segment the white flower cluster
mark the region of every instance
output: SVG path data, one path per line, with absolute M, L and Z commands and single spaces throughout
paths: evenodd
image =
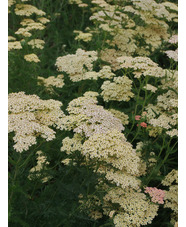
M 169 40 L 168 42 L 172 44 L 177 44 L 178 42 L 178 35 L 173 35 Z
M 118 57 L 117 60 L 120 64 L 120 68 L 132 68 L 134 71 L 135 78 L 140 78 L 142 74 L 145 76 L 163 77 L 165 74 L 164 70 L 162 68 L 158 67 L 158 64 L 152 61 L 150 58 L 146 57 L 138 57 L 124 56 L 120 56 L 122 57 Z
M 174 183 L 178 184 L 178 170 L 173 169 L 173 170 L 166 175 L 166 177 L 162 180 L 162 184 L 165 186 L 170 186 Z
M 111 68 L 110 66 L 103 66 L 103 67 L 99 72 L 91 71 L 86 72 L 82 74 L 78 74 L 71 76 L 70 75 L 70 79 L 74 82 L 76 82 L 84 80 L 97 80 L 99 78 L 106 79 L 110 79 L 114 77 L 115 75 L 116 74 L 112 73 Z
M 35 6 L 27 4 L 16 4 L 15 13 L 16 15 L 23 16 L 32 16 L 30 15 L 35 14 L 41 16 L 43 16 L 47 14 L 41 10 L 37 9 Z
M 146 86 L 142 87 L 145 89 L 154 93 L 157 91 L 157 88 L 154 86 L 150 84 L 146 84 Z
M 29 41 L 28 44 L 29 45 L 34 49 L 34 48 L 43 49 L 44 47 L 45 42 L 43 40 L 37 39 L 33 39 Z
M 117 129 L 119 131 L 125 130 L 120 120 L 113 115 L 112 113 L 107 110 L 106 110 L 101 106 L 97 105 L 97 100 L 95 97 L 90 97 L 90 95 L 92 96 L 92 91 L 91 94 L 88 92 L 84 94 L 84 97 L 80 97 L 71 101 L 68 106 L 67 111 L 68 111 L 70 115 L 63 118 L 61 122 L 61 129 L 65 129 L 69 130 L 73 129 L 73 131 L 80 134 L 86 136 L 84 137 L 89 137 L 94 134 L 99 133 L 105 133 L 109 130 L 113 129 Z
M 33 53 L 31 54 L 26 55 L 25 54 L 24 59 L 29 62 L 33 62 L 37 63 L 40 62 L 40 61 L 37 55 Z
M 165 186 L 169 186 L 169 187 L 168 191 L 165 191 L 165 196 L 164 198 L 165 202 L 164 207 L 166 208 L 170 208 L 172 211 L 172 221 L 171 219 L 172 224 L 175 224 L 178 220 L 178 170 L 173 169 L 172 171 L 168 173 L 166 177 L 162 180 L 162 184 Z
M 75 40 L 81 40 L 85 42 L 88 42 L 92 40 L 92 34 L 90 33 L 84 33 L 81 31 L 74 30 L 74 33 L 77 34 L 78 34 L 75 38 Z
M 174 50 L 176 51 L 170 50 L 165 51 L 165 52 L 169 58 L 173 59 L 175 62 L 178 62 L 178 49 Z
M 139 170 L 138 169 L 140 164 L 140 159 L 136 154 L 135 150 L 132 149 L 132 145 L 128 142 L 127 143 L 126 139 L 123 134 L 117 131 L 118 130 L 113 130 L 111 131 L 107 131 L 106 133 L 102 133 L 98 134 L 98 133 L 92 135 L 89 139 L 85 141 L 82 148 L 82 152 L 83 154 L 91 159 L 95 159 L 101 161 L 101 162 L 105 162 L 118 169 L 119 170 L 124 170 L 128 173 L 132 174 L 138 174 Z
M 166 9 L 168 5 L 161 3 L 156 3 L 156 1 L 152 0 L 132 0 L 132 1 L 136 8 L 141 10 L 144 11 L 148 12 L 150 14 L 155 16 L 159 18 L 165 18 L 169 21 L 171 21 L 175 16 L 176 15 L 172 14 Z M 172 3 L 172 5 L 176 6 L 177 5 Z M 170 8 L 169 6 L 168 8 Z
M 113 188 L 108 192 L 104 198 L 105 204 L 105 208 L 104 208 L 106 213 L 110 213 L 109 207 L 114 207 L 110 204 L 118 204 L 120 208 L 114 208 L 116 209 L 111 212 L 115 214 L 114 215 L 113 220 L 116 227 L 124 227 L 135 226 L 139 227 L 142 225 L 146 225 L 151 223 L 154 218 L 157 214 L 158 209 L 158 205 L 151 203 L 149 199 L 145 196 L 145 194 L 139 191 L 135 191 L 134 189 L 128 189 L 130 188 L 122 189 L 118 187 L 117 188 Z
M 18 50 L 16 49 L 22 49 L 22 46 L 20 41 L 10 41 L 12 42 L 8 42 L 8 51 L 10 51 L 14 49 Z
M 8 0 L 8 7 L 10 7 L 16 3 L 16 1 L 14 0 Z
M 52 87 L 62 88 L 63 87 L 65 83 L 64 82 L 64 75 L 62 74 L 60 75 L 56 76 L 58 77 L 51 76 L 47 78 L 42 77 L 38 76 L 38 85 L 42 85 L 43 84 L 48 90 L 48 91 L 52 93 L 53 92 L 53 88 Z
M 81 151 L 82 149 L 82 137 L 78 134 L 76 133 L 73 138 L 66 137 L 62 142 L 63 146 L 61 148 L 62 153 L 63 151 L 67 153 L 68 154 L 70 154 L 76 151 Z
M 127 115 L 120 111 L 113 109 L 109 109 L 109 110 L 116 118 L 120 119 L 123 125 L 127 125 L 129 123 L 128 119 L 129 119 L 128 115 Z
M 64 116 L 64 114 L 60 108 L 63 104 L 61 102 L 53 100 L 41 100 L 38 96 L 34 95 L 26 95 L 23 91 L 18 93 L 10 93 L 8 97 L 8 106 L 9 116 L 8 121 L 9 125 L 9 132 L 15 132 L 13 139 L 15 143 L 14 148 L 17 152 L 21 152 L 25 150 L 28 150 L 30 146 L 37 143 L 36 137 L 40 136 L 48 141 L 55 139 L 55 131 L 48 126 L 58 127 L 60 121 Z
M 162 128 L 166 130 L 166 134 L 172 137 L 177 135 L 178 134 L 177 127 L 178 113 L 177 115 L 178 101 L 178 93 L 177 95 L 178 87 L 178 71 L 170 70 L 164 70 L 165 74 L 165 76 L 161 79 L 161 83 L 160 88 L 163 89 L 164 93 L 158 96 L 157 99 L 157 104 L 155 105 L 150 104 L 146 107 L 147 115 L 146 115 L 148 123 L 152 126 L 148 125 L 149 131 L 149 135 L 151 136 L 155 136 L 162 132 Z
M 101 87 L 102 91 L 103 90 L 101 94 L 102 95 L 104 100 L 107 102 L 111 100 L 122 101 L 128 101 L 135 95 L 131 92 L 132 86 L 132 80 L 130 80 L 127 76 L 123 76 L 121 77 L 114 77 L 113 82 L 109 81 L 105 81 Z
M 118 50 L 117 51 L 114 49 L 107 49 L 109 48 L 106 49 L 101 51 L 101 59 L 105 61 L 106 62 L 110 63 L 110 67 L 115 71 L 119 69 L 120 69 L 120 65 L 118 61 L 117 60 L 118 57 L 122 56 L 122 52 Z
M 85 51 L 81 49 L 77 49 L 76 54 L 69 55 L 71 54 L 62 57 L 58 57 L 55 64 L 57 67 L 58 71 L 67 73 L 72 77 L 75 75 L 80 74 L 80 75 L 84 73 L 88 70 L 88 71 L 92 71 L 93 67 L 93 62 L 97 60 L 97 52 L 95 51 Z
M 133 176 L 125 171 L 114 171 L 112 168 L 111 170 L 107 169 L 105 171 L 105 178 L 112 183 L 116 184 L 117 187 L 120 187 L 124 189 L 127 187 L 130 187 L 135 189 L 139 189 L 139 187 L 141 183 L 141 181 L 134 176 Z M 99 169 L 98 171 L 100 172 Z

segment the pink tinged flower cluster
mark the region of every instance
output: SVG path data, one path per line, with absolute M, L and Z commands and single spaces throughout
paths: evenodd
M 148 193 L 150 196 L 152 200 L 152 202 L 160 204 L 164 204 L 164 201 L 163 200 L 165 196 L 165 191 L 160 189 L 158 189 L 155 187 L 146 187 L 145 189 L 145 193 Z
M 147 123 L 143 122 L 142 123 L 141 121 L 140 126 L 146 128 L 147 127 Z M 136 125 L 139 126 L 139 124 Z
M 136 115 L 135 118 L 135 120 L 140 120 L 141 118 L 141 116 L 140 115 Z
M 147 127 L 147 123 L 143 122 L 142 123 L 141 121 L 140 126 L 146 128 Z M 136 115 L 135 118 L 135 120 L 140 121 L 141 119 L 141 115 Z M 136 125 L 139 126 L 139 124 Z M 143 111 L 143 113 L 144 113 L 144 112 Z
M 147 126 L 148 125 L 144 122 L 143 122 L 139 124 L 141 125 L 139 126 L 146 128 Z

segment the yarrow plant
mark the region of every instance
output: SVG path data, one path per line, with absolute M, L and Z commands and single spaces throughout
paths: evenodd
M 61 102 L 53 100 L 41 100 L 38 96 L 34 95 L 27 95 L 23 92 L 18 93 L 13 93 L 9 94 L 9 101 L 8 105 L 9 117 L 9 132 L 15 132 L 13 139 L 15 143 L 14 148 L 17 152 L 21 152 L 25 150 L 28 150 L 31 145 L 36 144 L 36 137 L 40 135 L 48 141 L 55 139 L 55 131 L 47 126 L 58 126 L 60 120 L 64 115 L 63 111 L 59 108 L 63 105 Z
M 8 48 L 9 52 L 9 91 L 8 100 L 9 146 L 9 222 L 10 226 L 113 226 L 117 227 L 164 226 L 178 226 L 178 164 L 177 160 L 178 126 L 178 37 L 177 33 L 178 9 L 176 1 L 159 0 L 90 0 L 48 1 L 8 0 L 9 22 Z

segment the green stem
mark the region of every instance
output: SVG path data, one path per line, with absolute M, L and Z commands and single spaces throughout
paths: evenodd
M 127 135 L 126 134 L 126 139 L 132 130 L 135 124 L 135 119 L 133 118 L 132 126 L 131 127 Z M 137 103 L 139 99 L 139 95 L 141 90 L 141 77 L 140 80 L 140 88 L 138 90 L 137 99 L 136 97 L 136 101 Z M 137 112 L 138 104 L 135 106 L 134 116 L 135 116 Z
M 15 183 L 18 171 L 19 167 L 18 169 L 18 163 L 19 163 L 21 159 L 21 155 L 20 153 L 19 158 L 16 164 L 14 175 L 12 185 L 14 185 L 14 183 Z M 12 204 L 11 203 L 12 198 L 14 193 L 14 191 L 12 190 L 9 198 L 8 205 Z
M 146 182 L 147 186 L 149 182 L 150 182 L 151 178 L 154 173 L 159 171 L 169 156 L 170 154 L 169 149 L 170 143 L 172 139 L 170 139 L 167 145 L 167 149 L 166 154 L 164 158 L 161 163 L 157 166 L 154 167 L 151 173 L 147 179 L 147 184 Z M 158 156 L 158 160 L 164 148 L 165 140 L 165 136 L 163 139 L 163 145 Z

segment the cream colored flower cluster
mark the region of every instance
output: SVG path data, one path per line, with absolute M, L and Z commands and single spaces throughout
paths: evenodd
M 156 1 L 152 0 L 132 0 L 132 2 L 136 9 L 140 9 L 142 12 L 144 11 L 149 13 L 150 14 L 159 18 L 164 18 L 169 21 L 173 20 L 176 16 L 175 14 L 169 12 L 168 9 L 175 7 L 174 8 L 174 10 L 177 10 L 176 6 L 177 5 L 173 3 L 168 5 L 169 4 L 163 3 L 157 3 Z
M 122 55 L 126 55 L 129 56 L 135 53 L 135 52 L 138 47 L 136 44 L 135 38 L 134 38 L 136 34 L 136 31 L 132 29 L 119 29 L 117 33 L 114 37 L 112 42 L 112 46 L 118 45 L 117 46 L 122 53 Z
M 149 199 L 148 200 L 144 193 L 127 188 L 124 190 L 120 188 L 112 188 L 106 195 L 104 198 L 105 204 L 105 212 L 107 213 L 111 213 L 111 211 L 114 216 L 113 221 L 116 227 L 127 227 L 134 226 L 139 227 L 142 225 L 146 225 L 151 223 L 154 218 L 157 214 L 158 208 L 159 206 L 155 204 L 152 204 Z M 120 206 L 114 210 L 109 210 L 110 208 L 108 207 L 115 207 L 111 204 L 117 204 Z
M 99 72 L 99 77 L 102 79 L 112 79 L 115 75 L 116 74 L 112 73 L 111 68 L 110 66 L 103 66 L 103 67 Z
M 94 97 L 89 97 L 92 96 L 92 92 L 90 93 L 88 92 L 84 94 L 84 97 L 80 97 L 71 101 L 68 106 L 67 111 L 71 114 L 62 119 L 61 125 L 61 129 L 71 130 L 72 128 L 74 132 L 75 132 L 85 136 L 85 137 L 89 137 L 94 134 L 97 133 L 105 133 L 109 130 L 113 129 L 117 129 L 119 131 L 125 130 L 120 120 L 113 115 L 112 113 L 107 110 L 106 110 L 101 106 L 97 105 L 97 99 Z M 94 92 L 93 95 L 95 95 Z
M 10 39 L 8 51 L 9 49 L 9 51 L 13 49 L 22 49 L 21 42 L 21 41 L 31 46 L 33 47 L 31 48 L 36 48 L 43 49 L 44 41 L 40 39 L 36 39 L 28 40 L 29 36 L 30 38 L 36 30 L 41 30 L 45 29 L 45 24 L 50 21 L 48 20 L 50 19 L 45 18 L 46 13 L 41 10 L 38 9 L 34 6 L 29 4 L 25 4 L 26 0 L 20 4 L 16 4 L 15 7 L 14 11 L 10 13 L 14 13 L 18 16 L 24 17 L 20 23 L 21 27 L 15 32 L 15 34 L 25 38 L 20 41 L 15 41 L 14 39 L 12 43 Z M 31 62 L 36 62 L 36 63 L 40 61 L 38 57 L 33 53 L 34 54 L 29 54 L 24 56 L 25 60 Z M 37 22 L 30 18 L 28 18 L 33 16 L 36 17 Z M 15 3 L 14 1 L 10 1 L 10 6 Z
M 147 113 L 146 117 L 148 122 L 151 126 L 147 127 L 149 128 L 149 135 L 152 136 L 156 136 L 160 133 L 161 135 L 162 129 L 166 129 L 166 134 L 167 134 L 172 137 L 177 136 L 178 132 L 177 130 L 178 118 L 177 110 L 178 106 L 178 97 L 177 93 L 178 89 L 178 71 L 168 70 L 164 70 L 165 74 L 165 76 L 161 79 L 161 83 L 160 88 L 164 90 L 164 93 L 158 96 L 157 99 L 157 104 L 155 105 L 149 104 L 146 108 Z M 153 126 L 153 128 L 150 127 Z
M 175 60 L 173 61 L 178 62 L 178 49 L 174 50 L 176 51 L 170 50 L 165 51 L 165 52 L 169 58 Z
M 25 54 L 24 59 L 29 62 L 33 62 L 37 63 L 40 62 L 40 61 L 37 55 L 33 53 L 31 54 L 26 55 Z
M 8 7 L 10 7 L 16 3 L 16 1 L 14 0 L 8 0 Z
M 51 76 L 47 78 L 42 77 L 38 76 L 38 85 L 44 85 L 47 89 L 49 92 L 53 93 L 54 91 L 52 87 L 62 88 L 63 87 L 65 83 L 64 82 L 64 75 L 62 74 L 60 75 L 56 76 L 58 77 Z
M 79 34 L 75 37 L 75 41 L 76 40 L 82 41 L 81 40 L 85 42 L 88 42 L 92 40 L 92 34 L 90 33 L 84 33 L 81 31 L 74 30 L 74 33 L 77 34 Z
M 167 92 L 163 94 L 158 96 L 157 99 L 157 106 L 163 109 L 163 110 L 167 110 L 173 113 L 176 113 L 176 110 L 178 106 L 178 99 L 177 95 L 174 91 L 170 90 L 167 91 Z
M 136 30 L 140 37 L 145 41 L 147 45 L 151 46 L 152 51 L 153 50 L 159 46 L 160 44 L 161 46 L 162 41 L 161 39 L 168 41 L 169 36 L 168 31 L 168 26 L 166 22 L 160 19 L 164 19 L 168 21 L 177 20 L 177 12 L 172 13 L 170 9 L 166 7 L 163 3 L 157 3 L 153 0 L 149 1 L 137 1 L 135 0 L 131 2 L 133 2 L 135 10 L 134 9 L 133 13 L 139 15 L 144 22 L 145 20 L 146 26 L 146 30 L 145 28 L 144 30 L 142 26 L 137 26 Z M 145 54 L 145 49 L 144 51 L 143 48 L 140 51 L 143 51 Z M 140 53 L 138 50 L 138 54 L 141 54 Z
M 120 68 L 132 68 L 134 71 L 135 78 L 140 78 L 142 74 L 145 76 L 163 77 L 165 75 L 165 71 L 162 68 L 158 67 L 158 64 L 152 61 L 150 58 L 146 57 L 138 57 L 124 56 L 120 56 L 122 57 L 118 57 L 117 60 L 119 62 L 120 66 Z
M 66 137 L 62 142 L 63 146 L 61 147 L 61 151 L 65 152 L 69 155 L 76 151 L 80 151 L 86 158 L 87 162 L 93 162 L 97 163 L 99 161 L 101 164 L 96 171 L 104 175 L 106 180 L 118 186 L 123 188 L 130 187 L 138 189 L 141 183 L 142 182 L 135 177 L 140 176 L 146 174 L 146 166 L 139 157 L 138 153 L 135 154 L 135 150 L 132 150 L 131 144 L 128 143 L 122 134 L 115 130 L 114 132 L 109 131 L 105 134 L 95 134 L 83 143 L 83 137 L 76 133 L 73 138 Z M 126 171 L 125 167 L 121 170 L 122 167 L 119 165 L 124 165 L 120 162 L 127 163 L 128 161 L 130 166 L 133 162 L 138 166 L 134 167 L 137 168 L 135 173 L 130 170 Z M 117 136 L 119 135 L 123 139 L 125 139 L 125 143 L 110 137 L 111 134 Z M 118 150 L 119 145 L 121 150 L 124 149 L 126 150 L 120 153 L 121 157 L 118 156 L 114 149 Z M 100 145 L 101 140 L 106 143 L 107 147 Z M 94 137 L 99 138 L 97 142 L 96 140 L 92 141 Z M 91 153 L 99 152 L 100 156 L 100 157 L 96 154 Z M 87 150 L 87 146 L 89 150 L 89 145 L 91 149 L 92 147 L 91 151 Z M 109 133 L 108 142 L 105 137 L 107 138 Z M 70 159 L 68 159 L 67 164 L 69 163 Z M 101 146 L 99 151 L 98 146 Z M 113 145 L 108 144 L 111 143 L 113 143 Z M 104 157 L 101 157 L 103 153 Z M 85 166 L 88 163 L 84 163 Z M 131 155 L 132 152 L 132 157 Z
M 158 89 L 154 86 L 150 84 L 147 84 L 143 87 L 145 90 L 152 91 L 150 92 L 155 93 L 157 90 Z
M 135 22 L 126 14 L 122 12 L 122 7 L 117 6 L 106 3 L 108 2 L 102 1 L 93 1 L 91 2 L 97 5 L 94 9 L 95 9 L 92 16 L 89 19 L 94 21 L 97 24 L 99 24 L 99 28 L 109 33 L 113 36 L 113 41 L 108 41 L 109 45 L 113 46 L 117 45 L 117 47 L 121 50 L 123 54 L 129 54 L 134 53 L 137 47 L 133 38 L 133 37 L 136 33 L 135 30 L 129 29 L 134 27 L 135 26 Z M 124 25 L 126 28 L 125 30 L 123 27 Z
M 8 51 L 10 51 L 16 49 L 17 50 L 18 49 L 22 49 L 22 46 L 20 41 L 11 41 L 13 42 L 8 42 Z
M 145 223 L 149 223 L 157 213 L 158 206 L 151 204 L 150 206 L 150 201 L 146 198 L 145 194 L 138 192 L 136 197 L 135 191 L 131 191 L 132 188 L 140 190 L 141 181 L 135 177 L 143 174 L 140 170 L 142 162 L 137 153 L 132 149 L 132 145 L 127 141 L 123 134 L 114 129 L 101 134 L 95 133 L 83 142 L 83 137 L 76 133 L 73 138 L 66 137 L 62 142 L 63 144 L 61 151 L 65 151 L 69 155 L 78 150 L 85 156 L 88 162 L 96 162 L 95 171 L 103 175 L 108 182 L 117 185 L 113 188 L 109 188 L 111 186 L 105 185 L 107 193 L 103 200 L 103 204 L 102 207 L 106 215 L 111 216 L 111 212 L 115 213 L 114 222 L 115 226 L 120 226 L 119 223 L 124 223 L 120 221 L 119 214 L 121 214 L 125 221 L 125 226 L 130 223 L 134 225 L 139 221 L 139 226 L 144 223 L 143 218 L 147 219 Z M 90 201 L 80 201 L 80 202 L 86 210 L 88 209 L 92 218 L 97 219 L 102 217 L 102 212 L 93 208 L 93 204 L 101 205 L 98 198 L 94 197 Z M 118 209 L 114 210 L 112 203 L 120 205 Z M 62 160 L 63 163 L 68 165 L 71 159 Z M 97 170 L 96 169 L 97 163 L 102 163 Z M 134 216 L 131 209 L 135 209 L 135 216 Z M 130 196 L 129 200 L 125 200 L 128 198 L 128 192 Z M 97 185 L 98 189 L 101 186 Z
M 178 71 L 176 70 L 165 70 L 165 77 L 161 79 L 161 88 L 165 90 L 171 90 L 170 88 L 174 89 L 176 92 L 178 89 Z
M 178 184 L 178 170 L 173 169 L 173 170 L 166 175 L 166 177 L 162 180 L 162 184 L 165 186 L 170 186 L 174 183 Z
M 8 36 L 8 41 L 16 41 L 16 38 L 12 36 Z
M 76 82 L 84 80 L 97 80 L 99 78 L 106 79 L 110 79 L 114 77 L 115 75 L 116 74 L 112 73 L 111 68 L 110 66 L 103 66 L 103 67 L 99 72 L 91 71 L 86 72 L 82 74 L 78 74 L 76 75 L 70 76 L 70 79 L 74 82 Z
M 168 50 L 163 52 L 166 53 L 166 54 L 169 58 L 175 60 L 173 61 L 178 62 L 178 48 L 176 49 L 177 50 Z M 174 35 L 167 41 L 170 43 L 175 45 L 173 46 L 177 46 L 178 47 L 178 40 L 178 35 Z
M 85 51 L 81 49 L 77 49 L 76 54 L 69 55 L 71 54 L 62 57 L 58 57 L 55 64 L 57 67 L 58 71 L 68 73 L 71 78 L 76 75 L 81 75 L 87 71 L 91 71 L 93 70 L 93 62 L 97 60 L 97 52 L 95 51 Z M 87 70 L 86 69 L 87 67 Z
M 29 147 L 37 143 L 36 138 L 40 136 L 48 141 L 55 139 L 55 131 L 48 126 L 58 127 L 60 121 L 64 116 L 64 114 L 60 108 L 63 104 L 61 102 L 53 100 L 41 100 L 38 96 L 34 95 L 27 95 L 23 92 L 18 93 L 10 93 L 8 97 L 8 103 L 9 119 L 8 117 L 9 125 L 9 132 L 15 132 L 13 139 L 15 143 L 14 148 L 17 152 L 22 152 L 29 149 Z
M 122 52 L 118 50 L 112 49 L 105 48 L 107 49 L 103 50 L 102 50 L 100 54 L 102 55 L 100 56 L 102 60 L 104 60 L 106 62 L 110 63 L 110 67 L 115 71 L 119 69 L 120 69 L 120 65 L 118 61 L 117 62 L 117 58 L 122 56 Z
M 155 127 L 161 127 L 166 129 L 170 129 L 171 128 L 170 123 L 171 120 L 170 117 L 166 116 L 168 115 L 163 114 L 161 115 L 156 119 L 152 119 L 148 122 Z
M 50 22 L 50 20 L 48 18 L 44 17 L 40 17 L 36 19 L 38 20 L 36 21 L 38 21 L 43 24 L 45 25 L 46 24 Z
M 36 30 L 43 30 L 45 29 L 45 25 L 41 24 L 43 23 L 37 22 L 36 22 L 32 20 L 29 23 L 29 20 L 24 19 L 22 22 L 23 29 L 22 27 L 18 29 L 15 33 L 15 34 L 20 35 L 26 37 L 31 37 L 32 35 L 33 34 L 29 31 Z M 34 22 L 31 22 L 32 21 Z
M 138 156 L 136 154 L 135 150 L 132 149 L 132 145 L 128 142 L 127 143 L 126 139 L 123 134 L 119 132 L 116 130 L 111 130 L 113 131 L 108 131 L 105 133 L 99 133 L 101 134 L 96 133 L 92 135 L 89 139 L 84 142 L 82 149 L 82 153 L 89 158 L 98 160 L 102 162 L 105 162 L 116 168 L 120 170 L 126 170 L 127 173 L 134 174 L 138 174 L 139 170 L 138 169 L 140 160 Z
M 164 1 L 166 2 L 162 2 L 162 6 L 163 5 L 169 10 L 176 12 L 178 12 L 178 8 L 177 4 L 173 3 L 174 2 Z M 175 22 L 177 22 L 176 19 Z
M 73 138 L 65 137 L 67 138 L 63 139 L 62 143 L 64 145 L 61 147 L 61 151 L 63 152 L 67 152 L 65 153 L 70 154 L 76 151 L 81 151 L 82 149 L 82 138 L 83 140 L 82 136 L 76 133 L 75 133 Z
M 177 129 L 173 129 L 169 131 L 165 131 L 167 132 L 165 133 L 171 137 L 177 136 L 178 138 L 178 130 Z
M 178 42 L 178 35 L 173 35 L 169 40 L 168 42 L 172 44 L 177 44 Z
M 103 90 L 101 94 L 102 95 L 104 100 L 107 102 L 111 100 L 122 101 L 128 101 L 135 95 L 131 92 L 132 86 L 132 80 L 130 80 L 127 76 L 123 76 L 121 77 L 114 77 L 113 82 L 109 81 L 105 81 L 101 87 L 102 91 Z
M 16 15 L 23 16 L 32 16 L 30 15 L 35 14 L 39 16 L 43 16 L 47 14 L 41 10 L 37 9 L 35 6 L 27 4 L 16 4 L 15 13 Z
M 162 185 L 166 186 L 170 186 L 169 187 L 168 191 L 165 191 L 165 202 L 164 207 L 166 208 L 170 208 L 172 211 L 172 217 L 171 221 L 173 225 L 178 221 L 178 171 L 174 169 L 172 171 L 168 173 L 166 177 L 162 180 Z
M 28 44 L 29 45 L 34 49 L 34 48 L 43 49 L 44 47 L 45 41 L 44 41 L 40 39 L 33 39 L 29 41 Z
M 105 174 L 105 178 L 110 182 L 114 184 L 116 184 L 117 187 L 121 187 L 123 189 L 130 187 L 135 189 L 139 189 L 140 185 L 141 185 L 141 181 L 134 176 L 130 174 L 125 171 L 114 171 L 114 169 L 105 168 L 105 170 L 104 172 L 99 169 L 98 170 L 99 173 Z
M 45 166 L 49 164 L 49 161 L 48 163 L 47 158 L 42 151 L 37 151 L 36 153 L 38 157 L 37 158 L 37 165 L 30 169 L 28 177 L 29 180 L 32 180 L 34 176 L 35 177 L 40 177 L 42 175 L 41 172 L 42 171 L 46 169 L 47 167 Z M 42 183 L 43 183 L 47 182 L 50 179 L 52 178 L 50 176 L 46 176 L 41 179 Z
M 127 115 L 122 112 L 118 110 L 113 109 L 109 109 L 109 110 L 116 118 L 120 119 L 123 125 L 127 125 L 129 123 L 128 119 L 129 119 L 128 115 Z
M 24 37 L 30 37 L 33 35 L 29 32 L 28 32 L 26 28 L 19 28 L 15 33 L 16 35 L 20 35 Z
M 151 222 L 157 213 L 158 205 L 151 203 L 144 193 L 140 192 L 141 181 L 136 177 L 146 174 L 146 167 L 140 157 L 140 152 L 136 153 L 132 146 L 121 132 L 121 128 L 115 127 L 116 123 L 110 125 L 110 121 L 103 123 L 107 115 L 103 112 L 104 108 L 97 108 L 97 99 L 98 93 L 94 92 L 85 92 L 84 97 L 80 97 L 71 101 L 67 109 L 70 115 L 64 120 L 64 126 L 68 129 L 75 129 L 75 133 L 73 138 L 67 137 L 62 141 L 63 145 L 60 150 L 70 155 L 76 151 L 80 151 L 82 155 L 86 157 L 86 163 L 81 163 L 85 166 L 88 162 L 95 163 L 95 171 L 105 177 L 100 177 L 100 182 L 104 179 L 111 184 L 115 185 L 113 188 L 105 184 L 106 190 L 107 192 L 103 200 L 103 204 L 100 203 L 98 198 L 99 208 L 101 205 L 105 215 L 112 216 L 115 226 L 129 226 L 133 225 L 138 226 L 145 225 Z M 90 216 L 95 219 L 102 218 L 102 213 L 99 209 L 94 209 L 92 204 L 94 204 L 97 200 L 96 198 L 92 198 L 90 207 L 88 201 L 80 201 L 83 207 L 90 212 Z M 91 131 L 81 131 L 85 124 L 90 127 Z M 66 165 L 70 164 L 71 158 L 68 158 L 61 161 Z M 126 120 L 126 115 L 123 116 L 119 111 L 112 110 L 121 116 Z M 118 209 L 114 208 L 113 204 L 118 204 Z M 93 125 L 97 123 L 98 125 L 99 129 Z M 100 164 L 97 169 L 96 167 L 99 162 Z M 97 185 L 98 188 L 103 186 L 102 185 Z M 107 128 L 104 124 L 108 124 Z
M 88 19 L 100 24 L 99 27 L 105 31 L 107 31 L 113 35 L 116 33 L 116 29 L 121 28 L 122 28 L 122 25 L 127 22 L 127 26 L 130 27 L 134 26 L 135 24 L 132 19 L 129 19 L 128 15 L 123 13 L 122 14 L 121 8 L 117 7 L 114 5 L 109 4 L 103 0 L 102 1 L 98 0 L 93 0 L 92 3 L 97 5 L 94 9 L 93 15 Z
M 134 0 L 128 2 L 127 6 L 125 6 L 121 3 L 117 2 L 117 7 L 115 7 L 115 4 L 110 4 L 110 1 L 98 0 L 92 1 L 92 3 L 96 5 L 92 10 L 92 16 L 88 19 L 93 21 L 98 27 L 88 31 L 93 34 L 101 32 L 98 30 L 101 29 L 107 32 L 114 38 L 111 40 L 107 40 L 108 44 L 113 47 L 117 46 L 118 50 L 122 52 L 122 55 L 131 55 L 136 54 L 144 56 L 144 55 L 148 55 L 162 44 L 162 40 L 168 41 L 170 37 L 168 30 L 169 26 L 166 21 L 177 21 L 178 15 L 177 11 L 176 4 L 172 3 L 170 5 L 165 3 L 158 3 L 154 0 L 146 1 L 140 1 Z M 139 23 L 128 13 L 139 16 L 144 23 L 142 24 Z
M 23 26 L 27 26 L 31 23 L 34 23 L 34 20 L 30 18 L 25 18 L 19 23 Z
M 124 29 L 120 36 L 119 34 L 115 37 L 114 38 L 114 42 L 118 47 L 119 49 L 123 51 L 123 55 L 131 55 L 136 52 L 139 55 L 148 55 L 150 54 L 149 49 L 153 50 L 159 46 L 160 46 L 162 42 L 162 37 L 164 40 L 168 40 L 169 36 L 168 31 L 168 25 L 163 21 L 158 19 L 157 17 L 157 13 L 161 14 L 159 9 L 157 9 L 157 11 L 154 15 L 149 9 L 145 11 L 139 7 L 139 8 L 136 9 L 136 5 L 134 3 L 132 13 L 136 14 L 141 17 L 141 19 L 145 22 L 145 30 L 143 26 L 133 24 L 135 25 L 132 28 L 135 26 L 135 30 L 125 29 Z M 136 36 L 142 40 L 143 40 L 144 45 L 139 45 L 138 41 L 134 40 Z M 164 6 L 159 7 L 164 8 L 164 12 L 166 12 L 168 17 L 171 14 L 166 10 Z M 145 5 L 151 6 L 147 1 Z M 126 6 L 126 11 L 127 13 L 128 9 Z M 126 37 L 130 38 L 128 39 L 130 40 L 126 40 Z M 141 3 L 143 4 L 146 2 L 144 1 Z M 156 5 L 155 1 L 153 1 Z M 125 8 L 124 6 L 124 10 L 125 12 Z M 125 47 L 126 45 L 127 43 L 127 47 Z M 131 7 L 130 10 L 131 12 Z
M 172 211 L 177 214 L 178 212 L 178 185 L 171 185 L 169 188 L 169 190 L 165 192 L 165 203 L 164 207 L 167 208 L 171 208 Z

